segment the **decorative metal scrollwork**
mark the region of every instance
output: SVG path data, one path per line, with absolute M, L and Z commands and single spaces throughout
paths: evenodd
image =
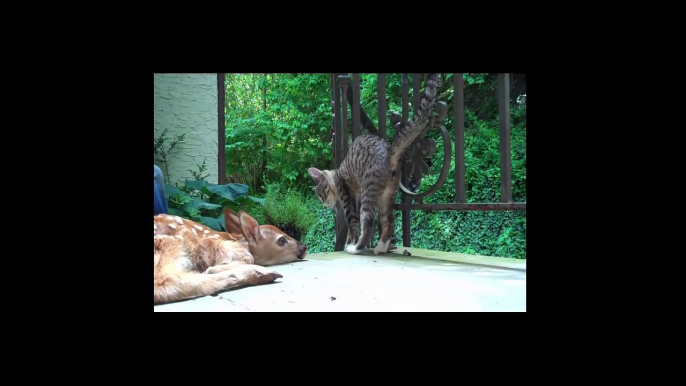
M 438 116 L 432 116 L 423 131 L 408 148 L 403 155 L 401 162 L 403 169 L 411 179 L 409 189 L 400 182 L 400 189 L 406 194 L 416 199 L 420 199 L 434 193 L 441 188 L 445 181 L 450 168 L 451 148 L 450 136 L 446 129 L 442 123 L 447 115 L 448 109 L 447 104 L 441 100 L 435 103 L 435 109 L 438 113 Z M 444 160 L 439 177 L 435 184 L 427 191 L 420 193 L 416 193 L 424 176 L 430 172 L 430 168 L 424 159 L 430 159 L 435 154 L 436 148 L 436 142 L 430 138 L 424 138 L 426 132 L 431 129 L 435 129 L 441 132 L 444 143 Z M 397 132 L 402 128 L 401 115 L 395 112 L 389 117 Z

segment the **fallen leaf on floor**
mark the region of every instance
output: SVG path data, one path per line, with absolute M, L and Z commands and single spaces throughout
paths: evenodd
M 332 296 L 329 298 L 333 301 L 334 300 L 336 300 L 336 298 Z

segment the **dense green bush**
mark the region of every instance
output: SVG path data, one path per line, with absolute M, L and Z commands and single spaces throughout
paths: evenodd
M 274 183 L 267 185 L 267 192 L 264 198 L 264 205 L 260 206 L 253 206 L 249 209 L 249 213 L 261 224 L 269 224 L 277 226 L 290 236 L 300 240 L 312 227 L 315 223 L 316 219 L 316 213 L 312 211 L 311 204 L 305 196 L 298 191 L 291 188 L 287 188 L 282 185 Z
M 524 214 L 515 212 L 472 212 L 438 211 L 434 212 L 426 211 L 411 211 L 411 245 L 416 248 L 494 256 L 521 258 L 526 258 L 526 221 Z M 300 241 L 307 244 L 311 253 L 324 252 L 330 252 L 334 250 L 335 235 L 335 225 L 333 211 L 322 208 L 316 208 L 317 218 L 315 223 Z M 402 246 L 402 220 L 401 211 L 396 211 L 395 234 L 399 240 L 398 244 Z M 378 240 L 378 234 L 374 235 L 373 244 Z
M 309 253 L 330 252 L 334 251 L 335 237 L 335 228 L 334 213 L 331 209 L 324 208 L 322 204 L 315 198 L 310 195 L 307 201 L 308 208 L 315 216 L 315 221 L 308 231 L 300 241 L 307 245 Z M 310 189 L 308 192 L 314 194 Z
M 264 204 L 264 199 L 248 195 L 248 186 L 244 184 L 232 183 L 221 185 L 209 183 L 203 179 L 197 180 L 185 180 L 185 184 L 176 186 L 165 184 L 165 192 L 168 196 L 169 214 L 178 216 L 201 223 L 217 231 L 226 231 L 224 219 L 223 208 L 229 208 L 235 211 L 244 210 L 249 211 L 255 204 L 260 205 Z

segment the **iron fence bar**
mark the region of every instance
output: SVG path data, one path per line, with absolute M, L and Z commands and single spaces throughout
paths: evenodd
M 386 124 L 387 109 L 386 96 L 386 73 L 377 73 L 377 90 L 378 112 L 378 130 L 377 135 L 387 141 Z M 377 221 L 377 230 L 379 235 L 381 235 L 382 231 L 381 223 Z M 370 243 L 372 241 L 370 238 Z
M 341 91 L 339 73 L 332 73 L 332 93 L 334 97 L 333 108 L 334 133 L 333 137 L 334 155 L 335 168 L 338 168 L 342 162 L 343 157 L 342 148 L 342 128 L 341 121 L 342 117 L 341 110 Z M 335 230 L 336 235 L 335 240 L 334 251 L 342 251 L 344 248 L 348 232 L 346 219 L 343 208 L 339 205 L 334 208 Z
M 420 88 L 420 74 L 414 72 L 413 77 L 413 111 L 415 115 L 418 111 L 420 106 L 421 99 Z
M 334 251 L 343 251 L 346 243 L 348 232 L 348 228 L 347 221 L 343 207 L 340 205 L 336 205 L 334 212 L 335 222 L 335 233 L 336 231 L 335 240 Z
M 334 165 L 335 163 L 335 138 L 336 116 L 335 96 L 336 92 L 335 85 L 335 78 L 336 74 L 332 73 L 330 77 L 331 89 L 331 98 L 332 96 L 331 103 L 331 114 L 332 120 L 330 141 L 332 148 L 332 154 L 334 154 Z
M 342 162 L 341 153 L 342 144 L 341 139 L 342 136 L 341 131 L 341 97 L 339 83 L 339 76 L 336 72 L 333 77 L 335 77 L 333 90 L 334 96 L 334 123 L 335 121 L 334 130 L 334 160 L 335 168 L 338 168 Z
M 449 203 L 437 204 L 439 203 L 425 204 L 414 203 L 410 204 L 401 203 L 399 204 L 394 204 L 394 209 L 399 210 L 423 210 L 427 211 L 440 210 L 474 211 L 526 211 L 526 203 Z
M 408 101 L 409 97 L 408 92 L 408 74 L 403 72 L 402 77 L 402 118 L 401 125 L 406 125 L 409 117 L 409 110 Z M 403 247 L 411 247 L 410 232 L 411 228 L 410 225 L 410 210 L 405 208 L 402 212 L 402 217 Z M 401 181 L 404 185 L 408 185 L 409 177 L 406 169 L 403 165 L 402 170 Z M 401 192 L 402 204 L 408 205 L 412 203 L 412 198 L 403 192 Z
M 500 158 L 501 180 L 501 202 L 506 203 L 512 202 L 511 179 L 511 157 L 510 134 L 510 104 L 509 81 L 509 74 L 505 73 L 498 73 L 498 92 L 499 114 L 500 138 Z
M 369 118 L 364 109 L 360 105 L 360 115 L 361 127 L 367 129 L 370 134 L 378 135 L 378 132 L 373 122 Z M 349 104 L 353 106 L 353 92 L 352 88 L 348 88 L 347 93 L 347 99 Z
M 455 141 L 454 145 L 455 149 L 455 180 L 456 203 L 466 203 L 465 180 L 465 159 L 464 120 L 464 84 L 463 73 L 453 73 L 454 92 L 453 96 L 454 108 L 454 119 L 453 121 Z
M 386 77 L 385 73 L 379 73 L 377 77 L 378 111 L 378 135 L 385 139 L 386 139 L 386 117 L 387 113 L 386 98 Z
M 409 115 L 408 106 L 408 74 L 404 73 L 402 75 L 402 79 L 401 83 L 402 87 L 402 125 L 405 125 L 407 123 Z
M 420 86 L 421 81 L 419 73 L 413 73 L 413 114 L 416 115 L 419 110 L 421 101 Z M 414 140 L 409 146 L 413 148 L 410 154 L 412 154 L 418 149 L 414 149 L 415 143 L 421 140 L 424 134 L 419 134 L 421 135 Z M 411 196 L 411 199 L 407 202 L 418 201 L 420 204 L 423 200 L 423 197 Z M 411 215 L 412 214 L 408 214 L 408 222 Z M 423 129 L 425 134 L 427 129 L 426 129 Z M 409 182 L 409 175 L 408 177 L 408 184 Z M 420 188 L 418 186 L 416 189 Z M 430 123 L 426 125 L 430 125 Z
M 342 143 L 341 162 L 345 158 L 345 154 L 347 154 L 348 146 L 348 105 L 347 98 L 342 98 L 342 124 L 341 139 Z M 339 76 L 341 88 L 342 95 L 347 95 L 349 83 L 350 78 L 346 75 L 344 76 Z
M 353 142 L 360 134 L 360 125 L 361 121 L 360 110 L 360 73 L 353 73 L 352 84 L 353 97 L 352 106 L 352 136 Z

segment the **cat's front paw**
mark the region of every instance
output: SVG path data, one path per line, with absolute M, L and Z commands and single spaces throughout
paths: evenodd
M 386 253 L 388 249 L 388 247 L 390 243 L 390 238 L 388 241 L 384 243 L 380 240 L 379 241 L 376 247 L 374 248 L 373 252 L 376 256 L 377 255 L 381 253 Z
M 355 244 L 350 244 L 346 246 L 345 251 L 348 253 L 356 255 L 361 253 L 361 250 L 357 250 Z

